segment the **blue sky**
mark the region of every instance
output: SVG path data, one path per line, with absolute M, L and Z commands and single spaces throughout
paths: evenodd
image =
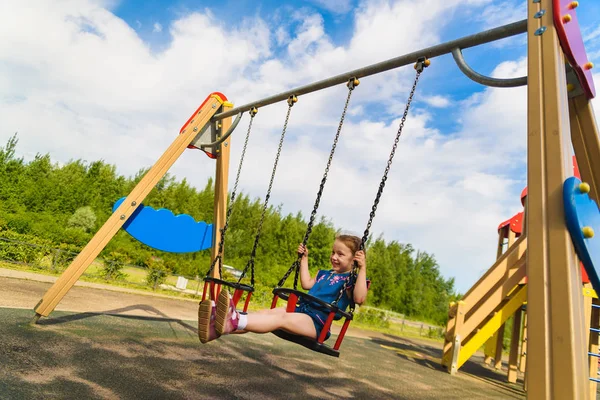
M 152 164 L 167 147 L 182 124 L 210 92 L 221 91 L 238 105 L 412 51 L 526 18 L 525 1 L 508 0 L 359 0 L 263 1 L 227 0 L 222 2 L 137 0 L 67 0 L 50 4 L 41 1 L 35 8 L 15 2 L 0 4 L 0 122 L 0 142 L 18 130 L 21 155 L 30 160 L 37 152 L 48 153 L 58 162 L 102 159 L 116 165 L 120 174 L 131 175 Z M 458 70 L 449 54 L 435 59 L 423 75 L 371 233 L 412 245 L 435 256 L 445 277 L 455 277 L 457 289 L 465 292 L 495 260 L 497 225 L 521 210 L 519 195 L 525 183 L 526 89 L 489 89 L 469 80 Z M 409 66 L 364 79 L 355 91 L 319 212 L 341 229 L 362 233 L 415 72 Z M 273 205 L 281 204 L 284 213 L 310 213 L 347 90 L 341 86 L 301 97 L 293 112 L 272 195 Z M 263 198 L 286 106 L 278 103 L 258 111 L 240 189 L 256 198 Z M 480 73 L 502 77 L 523 76 L 526 72 L 525 34 L 515 38 L 463 51 L 467 62 Z M 197 152 L 187 151 L 169 172 L 201 188 L 214 172 L 214 162 Z M 600 65 L 600 2 L 582 1 L 578 13 L 590 59 Z M 242 143 L 233 135 L 231 165 L 237 165 Z

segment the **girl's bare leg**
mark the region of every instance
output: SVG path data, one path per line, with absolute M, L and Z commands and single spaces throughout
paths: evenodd
M 305 314 L 301 313 L 288 313 L 278 314 L 273 313 L 269 314 L 249 314 L 246 327 L 245 326 L 245 331 L 257 333 L 265 333 L 274 331 L 278 329 L 282 329 L 291 333 L 316 339 L 316 330 L 312 318 Z
M 237 330 L 239 314 L 234 308 L 230 294 L 226 291 L 221 291 L 217 302 L 215 323 L 216 331 L 221 334 L 237 332 L 242 333 L 248 332 L 261 333 L 273 332 L 279 328 L 291 333 L 312 338 L 316 338 L 316 330 L 312 318 L 305 314 L 301 313 L 287 313 L 284 308 L 280 308 L 265 310 L 259 313 L 254 313 L 240 316 L 247 319 L 244 329 Z
M 281 316 L 286 313 L 286 308 L 284 307 L 277 307 L 279 308 L 269 309 L 263 309 L 250 313 L 253 315 L 277 315 Z M 246 329 L 242 329 L 244 330 L 237 330 L 230 333 L 234 334 L 244 334 L 248 332 L 250 332 Z M 249 313 L 248 316 L 250 315 Z

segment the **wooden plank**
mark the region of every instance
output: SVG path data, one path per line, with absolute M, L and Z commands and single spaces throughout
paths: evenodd
M 493 333 L 497 331 L 515 311 L 521 307 L 523 303 L 527 298 L 527 291 L 526 286 L 521 286 L 515 293 L 513 297 L 470 339 L 467 343 L 463 344 L 459 358 L 458 363 L 459 368 L 478 350 Z
M 487 297 L 489 291 L 499 282 L 505 278 L 509 269 L 519 261 L 527 249 L 527 237 L 523 235 L 494 263 L 486 273 L 467 293 L 463 298 L 469 311 L 483 299 Z
M 552 0 L 528 1 L 528 124 L 527 128 L 528 168 L 527 226 L 528 238 L 527 262 L 529 327 L 527 385 L 528 397 L 534 399 L 589 399 L 585 350 L 583 307 L 581 296 L 581 278 L 571 239 L 565 227 L 562 187 L 566 177 L 572 174 L 572 164 L 567 97 L 565 62 L 561 51 L 553 21 Z M 540 10 L 546 11 L 541 17 L 535 17 Z
M 527 248 L 527 239 L 525 235 L 522 235 L 514 244 L 507 249 L 507 250 L 469 290 L 463 298 L 468 307 L 472 307 L 487 294 L 487 292 L 501 280 L 505 275 L 510 265 L 514 265 L 515 262 L 521 258 Z
M 511 292 L 525 276 L 526 272 L 526 257 L 524 254 L 510 269 L 511 273 L 503 284 L 491 293 L 487 297 L 479 308 L 472 313 L 465 321 L 463 325 L 458 332 L 462 338 L 466 338 L 486 319 Z
M 207 101 L 185 133 L 178 135 L 169 147 L 140 181 L 117 210 L 109 218 L 64 272 L 45 294 L 35 308 L 36 318 L 49 315 L 112 238 L 127 220 L 152 189 L 166 173 L 171 166 L 183 152 L 197 133 L 198 127 L 203 127 L 217 111 L 221 101 L 218 97 L 214 96 Z

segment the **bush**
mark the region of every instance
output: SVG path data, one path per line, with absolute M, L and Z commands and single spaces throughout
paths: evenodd
M 94 228 L 96 221 L 96 216 L 94 212 L 90 206 L 89 206 L 79 208 L 73 213 L 69 219 L 67 224 L 69 228 L 79 229 L 85 232 L 90 232 Z
M 126 256 L 121 253 L 113 251 L 106 256 L 103 260 L 104 267 L 103 268 L 104 279 L 108 280 L 111 279 L 124 279 L 127 275 L 121 272 L 125 264 L 126 260 Z
M 148 270 L 146 281 L 149 286 L 153 286 L 154 290 L 161 284 L 165 282 L 169 272 L 163 260 L 159 258 L 155 257 L 150 257 L 145 260 L 145 265 Z
M 375 327 L 386 328 L 390 328 L 390 323 L 388 317 L 384 311 L 377 310 L 369 308 L 360 308 L 354 315 L 354 320 L 367 325 Z
M 45 256 L 47 252 L 47 248 L 45 246 L 35 245 L 14 241 L 0 240 L 0 260 L 29 264 L 35 264 Z

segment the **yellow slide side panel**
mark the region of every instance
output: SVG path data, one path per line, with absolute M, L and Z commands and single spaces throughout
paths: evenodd
M 511 316 L 523 305 L 527 298 L 527 289 L 525 284 L 524 286 L 519 287 L 513 297 L 480 329 L 478 333 L 473 336 L 461 349 L 457 365 L 457 369 L 461 367 L 509 318 Z

